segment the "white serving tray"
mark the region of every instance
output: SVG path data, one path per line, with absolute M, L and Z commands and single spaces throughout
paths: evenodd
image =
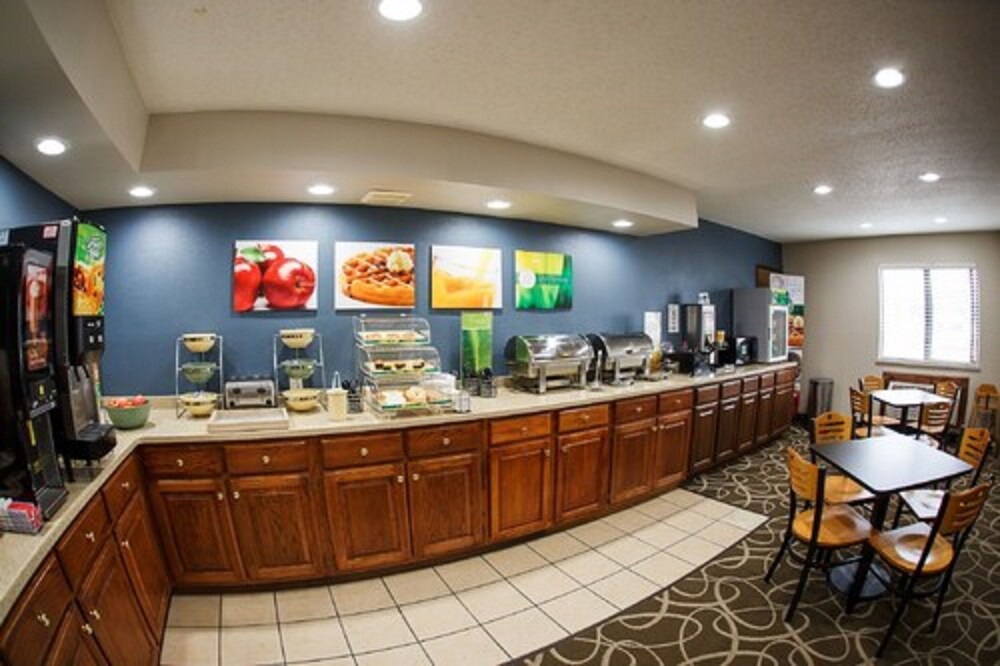
M 289 429 L 289 418 L 286 408 L 261 408 L 216 410 L 208 421 L 207 426 L 208 432 L 235 432 L 285 430 Z

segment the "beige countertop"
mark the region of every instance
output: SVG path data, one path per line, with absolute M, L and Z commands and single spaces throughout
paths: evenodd
M 159 407 L 162 401 L 155 401 L 148 424 L 143 428 L 131 431 L 119 431 L 117 447 L 92 468 L 80 470 L 77 482 L 68 484 L 69 496 L 54 518 L 47 522 L 38 536 L 0 532 L 0 623 L 4 619 L 33 574 L 64 532 L 108 478 L 138 445 L 172 444 L 198 442 L 249 441 L 259 439 L 347 434 L 354 432 L 414 427 L 504 417 L 533 412 L 560 409 L 655 394 L 744 377 L 794 366 L 791 362 L 743 367 L 736 372 L 705 377 L 675 376 L 663 381 L 640 382 L 624 387 L 603 387 L 598 390 L 559 390 L 540 395 L 500 388 L 496 399 L 473 398 L 471 412 L 380 419 L 370 413 L 351 415 L 345 421 L 332 421 L 324 410 L 309 414 L 290 414 L 290 429 L 261 432 L 209 433 L 206 418 L 175 417 L 174 409 Z

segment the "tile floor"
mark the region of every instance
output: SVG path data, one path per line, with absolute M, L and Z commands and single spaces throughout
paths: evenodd
M 440 566 L 356 582 L 276 592 L 173 597 L 160 662 L 173 665 L 309 664 L 319 666 L 497 664 L 533 651 L 605 619 L 668 586 L 727 549 L 764 521 L 766 517 L 682 490 L 676 490 L 645 503 L 577 527 L 516 546 Z

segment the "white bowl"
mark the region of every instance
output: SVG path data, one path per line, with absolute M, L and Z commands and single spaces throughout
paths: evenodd
M 216 408 L 218 396 L 211 392 L 183 393 L 180 398 L 185 408 L 192 416 L 199 417 L 208 416 L 212 414 Z
M 182 335 L 182 340 L 185 347 L 192 353 L 202 353 L 210 351 L 213 348 L 216 341 L 216 334 L 212 333 L 190 333 Z
M 295 349 L 303 349 L 309 346 L 313 340 L 315 335 L 315 329 L 309 328 L 301 329 L 283 329 L 279 331 L 279 335 L 282 341 L 288 348 Z
M 320 389 L 306 388 L 300 389 L 290 389 L 282 392 L 287 407 L 292 410 L 298 412 L 307 412 L 316 409 L 319 405 L 319 401 L 321 393 Z

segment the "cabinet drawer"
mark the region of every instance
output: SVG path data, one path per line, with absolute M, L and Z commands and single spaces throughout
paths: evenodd
M 571 432 L 587 428 L 607 425 L 609 421 L 609 406 L 605 404 L 560 411 L 558 415 L 558 432 Z
M 150 476 L 159 477 L 203 477 L 220 475 L 223 471 L 222 451 L 216 446 L 194 445 L 185 447 L 150 446 L 145 449 L 143 456 L 145 470 Z
M 744 394 L 756 392 L 759 387 L 759 377 L 750 377 L 743 379 L 742 389 Z
M 620 401 L 615 404 L 615 418 L 616 424 L 630 422 L 655 416 L 657 409 L 657 396 L 650 396 L 648 397 L 638 398 Z
M 133 455 L 115 472 L 103 486 L 102 491 L 112 522 L 116 522 L 124 510 L 131 498 L 139 488 L 141 483 L 141 470 L 138 457 Z
M 20 597 L 7 619 L 0 637 L 0 653 L 10 666 L 41 663 L 41 658 L 48 649 L 57 632 L 61 620 L 72 599 L 72 592 L 55 558 L 50 556 L 42 565 Z
M 777 384 L 785 384 L 792 383 L 795 378 L 795 368 L 787 368 L 777 372 Z
M 308 450 L 306 440 L 293 440 L 289 441 L 225 446 L 224 451 L 227 469 L 231 474 L 238 475 L 278 473 L 306 471 L 308 467 Z
M 422 456 L 457 451 L 478 450 L 482 439 L 482 424 L 476 423 L 413 429 L 406 433 L 406 439 L 407 453 L 411 456 Z
M 694 392 L 691 388 L 687 390 L 679 391 L 663 394 L 659 398 L 659 409 L 660 413 L 670 413 L 690 409 L 694 401 Z
M 104 542 L 110 528 L 110 522 L 102 500 L 95 496 L 57 544 L 56 551 L 70 584 L 75 588 L 81 583 Z
M 402 433 L 395 432 L 322 439 L 324 467 L 331 468 L 357 466 L 383 462 L 400 460 L 404 457 L 403 448 Z
M 774 386 L 775 381 L 775 377 L 774 373 L 768 372 L 760 375 L 760 388 L 770 388 Z
M 740 395 L 742 387 L 742 381 L 737 379 L 724 382 L 721 386 L 721 396 L 723 399 L 730 398 Z
M 696 404 L 700 405 L 719 401 L 719 385 L 712 385 L 703 387 L 697 389 L 696 394 Z
M 491 444 L 498 444 L 531 438 L 547 436 L 551 431 L 551 420 L 550 413 L 543 413 L 491 421 L 490 428 Z

